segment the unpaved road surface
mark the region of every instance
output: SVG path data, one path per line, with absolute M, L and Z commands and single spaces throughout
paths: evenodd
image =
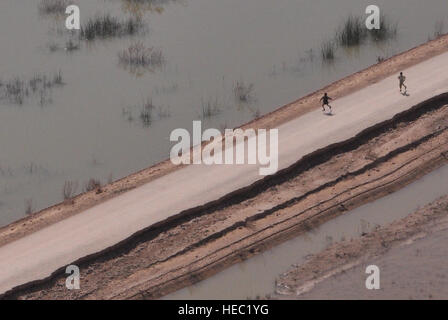
M 196 165 L 186 167 L 159 178 L 149 183 L 47 227 L 27 236 L 0 247 L 0 293 L 22 284 L 47 277 L 53 272 L 79 259 L 113 246 L 146 227 L 159 223 L 188 209 L 200 206 L 220 198 L 239 189 L 246 187 L 260 179 L 257 166 L 250 165 L 230 166 L 215 166 Z M 390 118 L 395 114 L 405 110 L 439 93 L 445 92 L 448 87 L 448 52 L 435 57 L 404 70 L 408 80 L 409 96 L 403 96 L 398 91 L 398 81 L 395 75 L 332 102 L 334 114 L 330 116 L 325 115 L 319 110 L 310 112 L 279 126 L 279 169 L 288 167 L 304 156 L 320 148 L 352 137 L 365 128 Z
M 279 298 L 299 299 L 448 299 L 448 231 L 448 194 L 405 218 L 367 234 L 360 238 L 338 243 L 311 258 L 309 262 L 289 271 L 278 280 L 278 291 L 291 294 Z M 365 286 L 367 275 L 365 271 L 368 265 L 376 265 L 380 271 L 380 290 L 367 290 Z

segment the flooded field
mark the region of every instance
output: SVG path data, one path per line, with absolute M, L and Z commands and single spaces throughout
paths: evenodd
M 364 233 L 370 232 L 378 226 L 383 226 L 403 218 L 425 205 L 448 193 L 448 166 L 446 165 L 406 187 L 394 193 L 362 206 L 336 218 L 330 220 L 317 228 L 245 261 L 237 264 L 210 278 L 166 296 L 164 299 L 189 299 L 193 300 L 210 299 L 246 299 L 263 298 L 274 293 L 275 287 L 275 281 L 281 273 L 287 271 L 292 265 L 304 263 L 309 255 L 319 253 L 334 242 L 360 237 Z
M 397 35 L 385 41 L 365 41 L 360 45 L 349 48 L 337 48 L 332 59 L 323 61 L 321 47 L 334 37 L 335 31 L 350 13 L 364 17 L 369 1 L 349 0 L 276 0 L 83 0 L 65 1 L 78 5 L 81 10 L 82 37 L 65 29 L 65 16 L 56 8 L 43 7 L 41 0 L 1 0 L 0 8 L 0 226 L 64 200 L 64 185 L 70 184 L 72 195 L 88 189 L 91 178 L 104 184 L 168 158 L 170 147 L 169 135 L 175 127 L 191 130 L 192 120 L 203 119 L 205 127 L 232 128 L 378 61 L 424 42 L 447 29 L 443 22 L 448 26 L 448 11 L 445 0 L 418 1 L 382 0 L 376 2 L 392 23 L 397 23 Z M 114 37 L 93 37 L 88 28 L 89 19 L 108 17 L 119 24 Z M 247 93 L 246 99 L 237 99 L 234 92 L 238 87 Z M 135 63 L 131 56 L 136 51 L 142 58 Z M 138 24 L 126 24 L 130 19 Z

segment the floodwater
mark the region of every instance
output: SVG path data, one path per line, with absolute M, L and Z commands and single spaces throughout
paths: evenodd
M 103 183 L 123 177 L 167 158 L 172 144 L 168 138 L 174 128 L 185 128 L 191 131 L 192 121 L 199 119 L 202 104 L 209 102 L 219 105 L 220 113 L 204 120 L 203 127 L 232 128 L 298 98 L 338 79 L 375 63 L 378 56 L 387 57 L 425 42 L 435 32 L 435 23 L 446 18 L 448 11 L 445 0 L 380 0 L 375 3 L 399 26 L 397 38 L 380 44 L 367 43 L 351 50 L 338 49 L 334 63 L 323 63 L 320 57 L 321 44 L 332 37 L 335 30 L 350 13 L 362 15 L 370 1 L 346 0 L 147 0 L 145 6 L 129 6 L 130 0 L 73 0 L 81 9 L 81 23 L 98 14 L 108 13 L 123 19 L 131 14 L 140 14 L 148 29 L 140 35 L 88 42 L 82 41 L 64 29 L 64 16 L 41 14 L 38 9 L 41 0 L 0 0 L 0 79 L 4 84 L 17 77 L 26 81 L 38 74 L 52 75 L 61 71 L 63 85 L 55 86 L 43 95 L 32 95 L 20 104 L 0 98 L 0 226 L 25 216 L 27 206 L 36 211 L 57 203 L 63 199 L 62 191 L 65 181 L 76 181 L 78 193 L 90 178 L 99 179 Z M 162 51 L 165 62 L 163 66 L 150 69 L 129 70 L 119 64 L 118 53 L 138 41 Z M 248 103 L 235 102 L 233 87 L 238 80 L 254 86 L 252 97 Z M 142 102 L 149 99 L 162 112 L 155 112 L 150 126 L 139 118 Z M 73 39 L 78 50 L 64 50 L 68 39 Z
M 383 226 L 400 219 L 415 211 L 420 207 L 448 193 L 448 165 L 445 165 L 402 189 L 396 192 L 348 212 L 327 222 L 315 229 L 227 269 L 208 279 L 164 297 L 164 299 L 190 299 L 194 300 L 211 299 L 241 299 L 261 297 L 262 298 L 273 293 L 275 289 L 275 279 L 282 273 L 286 271 L 293 265 L 301 265 L 309 255 L 318 253 L 334 242 L 358 237 L 363 233 L 371 231 L 378 225 Z

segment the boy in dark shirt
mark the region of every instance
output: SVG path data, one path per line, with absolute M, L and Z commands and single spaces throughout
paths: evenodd
M 332 108 L 329 104 L 329 100 L 331 100 L 333 99 L 326 94 L 328 93 L 325 93 L 323 97 L 319 100 L 322 101 L 322 106 L 324 113 L 325 111 L 325 105 L 329 107 L 331 113 L 332 109 Z
M 406 88 L 405 89 L 405 94 L 407 90 L 407 86 L 404 83 L 406 79 L 406 78 L 403 74 L 403 72 L 400 72 L 400 74 L 398 78 L 399 79 L 399 83 L 400 93 L 402 92 L 402 87 Z

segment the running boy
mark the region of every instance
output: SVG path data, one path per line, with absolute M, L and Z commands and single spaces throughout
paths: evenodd
M 328 93 L 324 93 L 324 96 L 319 100 L 322 101 L 322 106 L 324 113 L 325 111 L 325 105 L 329 107 L 331 113 L 332 109 L 332 108 L 329 104 L 329 100 L 331 100 L 333 99 L 326 94 Z
M 406 79 L 406 78 L 403 74 L 403 72 L 400 72 L 400 74 L 398 78 L 399 79 L 399 83 L 400 93 L 402 92 L 402 87 L 406 88 L 405 89 L 405 94 L 407 90 L 407 86 L 404 83 Z

